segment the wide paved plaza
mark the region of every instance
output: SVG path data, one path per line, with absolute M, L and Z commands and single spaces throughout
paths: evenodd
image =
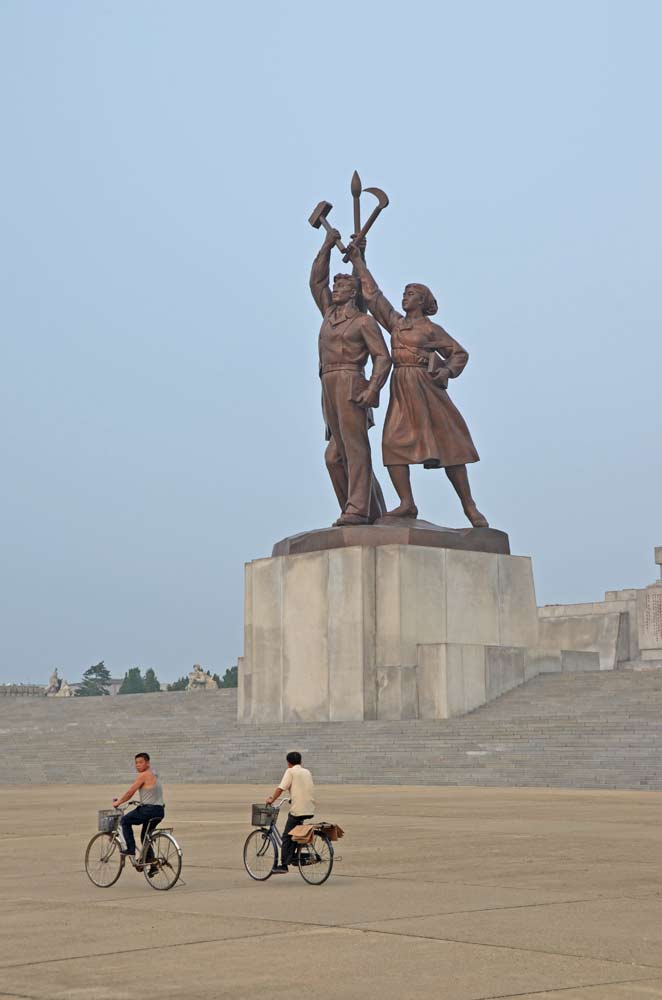
M 85 844 L 96 828 L 96 811 L 124 788 L 95 786 L 3 787 L 0 827 L 0 999 L 129 1000 L 137 997 L 240 998 L 433 998 L 437 1000 L 640 1000 L 662 996 L 662 794 L 653 792 L 334 786 L 318 787 L 319 817 L 339 821 L 347 835 L 335 848 L 341 857 L 326 885 L 307 886 L 296 872 L 256 884 L 244 872 L 240 850 L 250 827 L 250 802 L 261 800 L 274 784 L 261 786 L 194 785 L 167 787 L 168 817 L 184 850 L 183 884 L 166 894 L 153 891 L 139 874 L 127 868 L 114 888 L 99 890 L 88 881 L 82 864 Z

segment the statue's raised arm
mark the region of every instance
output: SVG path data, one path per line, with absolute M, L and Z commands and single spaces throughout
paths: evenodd
M 338 230 L 331 229 L 326 232 L 324 241 L 312 264 L 309 284 L 311 293 L 320 312 L 324 315 L 332 303 L 331 291 L 329 283 L 331 250 L 340 237 Z
M 360 279 L 363 298 L 368 309 L 381 325 L 391 334 L 398 320 L 403 318 L 402 314 L 396 310 L 380 289 L 368 268 L 358 247 L 350 245 L 347 252 L 355 270 L 356 275 Z

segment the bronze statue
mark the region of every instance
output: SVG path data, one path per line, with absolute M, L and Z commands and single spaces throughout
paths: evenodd
M 429 318 L 437 312 L 436 300 L 427 286 L 416 283 L 405 285 L 402 301 L 404 315 L 396 310 L 381 292 L 367 266 L 358 240 L 353 240 L 346 252 L 360 280 L 364 300 L 371 313 L 391 335 L 391 349 L 394 368 L 390 385 L 390 399 L 383 432 L 383 459 L 401 503 L 386 515 L 393 518 L 416 517 L 418 513 L 412 494 L 409 465 L 421 464 L 426 468 L 444 468 L 461 502 L 465 514 L 473 527 L 488 527 L 488 521 L 478 509 L 471 493 L 466 465 L 480 460 L 464 420 L 446 392 L 448 379 L 458 377 L 468 361 L 468 352 L 443 329 Z
M 334 524 L 338 526 L 368 524 L 384 514 L 385 506 L 381 489 L 373 473 L 368 430 L 372 423 L 371 408 L 378 406 L 380 391 L 387 379 L 391 366 L 391 359 L 378 323 L 356 306 L 361 284 L 354 274 L 336 274 L 332 291 L 329 286 L 330 256 L 334 244 L 344 253 L 339 232 L 328 224 L 326 217 L 332 205 L 322 201 L 309 220 L 316 227 L 323 225 L 326 231 L 324 242 L 313 263 L 310 278 L 311 293 L 323 317 L 319 338 L 319 373 L 322 385 L 322 407 L 327 430 L 326 464 L 342 513 Z M 370 379 L 365 378 L 365 366 L 369 356 L 373 364 Z

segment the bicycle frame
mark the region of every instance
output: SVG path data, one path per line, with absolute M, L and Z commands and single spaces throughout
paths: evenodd
M 146 855 L 152 843 L 152 837 L 157 828 L 156 825 L 161 821 L 153 818 L 147 821 L 147 827 L 144 838 L 141 843 L 141 848 L 137 859 L 131 856 L 128 859 L 135 868 L 143 867 L 146 862 Z M 121 850 L 126 849 L 126 844 L 122 830 L 120 818 L 114 832 L 110 847 L 111 852 L 115 844 L 119 844 Z M 159 832 L 167 832 L 172 834 L 173 827 L 158 827 Z M 140 806 L 140 802 L 133 800 L 128 803 L 129 806 Z M 123 818 L 125 810 L 120 807 L 119 809 Z
M 283 841 L 281 833 L 277 827 L 277 822 L 282 806 L 291 803 L 291 799 L 285 798 L 274 804 L 278 811 L 273 818 L 269 827 L 260 827 L 266 834 L 264 850 L 266 851 L 268 842 L 272 844 L 276 847 L 276 858 L 282 857 L 282 845 Z M 296 859 L 302 846 L 309 846 L 293 841 L 293 858 Z M 258 853 L 262 854 L 262 850 Z
M 275 815 L 272 819 L 269 827 L 260 827 L 266 834 L 264 850 L 266 851 L 267 847 L 267 843 L 272 843 L 275 847 L 277 852 L 276 856 L 279 858 L 282 846 L 282 836 L 277 827 L 277 821 L 279 816 L 280 808 L 291 800 L 284 799 L 274 805 L 277 810 Z

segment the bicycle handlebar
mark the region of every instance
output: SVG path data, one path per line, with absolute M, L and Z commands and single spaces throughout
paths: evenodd
M 119 812 L 124 813 L 127 807 L 132 806 L 140 806 L 141 802 L 138 800 L 131 800 L 125 803 L 120 806 L 116 805 L 113 807 Z

